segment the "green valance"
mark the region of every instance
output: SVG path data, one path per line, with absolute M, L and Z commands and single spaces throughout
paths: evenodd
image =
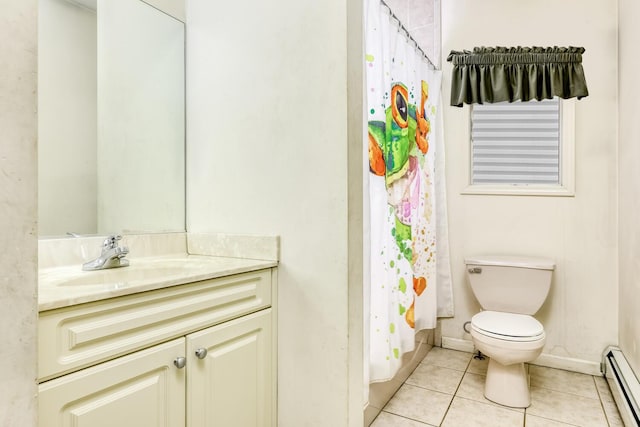
M 579 99 L 588 96 L 588 92 L 582 65 L 582 54 L 586 50 L 581 47 L 476 47 L 471 51 L 452 51 L 446 60 L 453 63 L 451 90 L 451 105 L 460 107 L 464 104 L 478 104 L 520 100 L 524 101 L 550 99 L 556 96 L 565 99 L 575 97 Z

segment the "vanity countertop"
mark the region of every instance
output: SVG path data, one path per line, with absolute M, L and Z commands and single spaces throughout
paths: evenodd
M 130 258 L 130 266 L 96 271 L 82 271 L 81 265 L 44 268 L 39 270 L 39 285 L 38 306 L 40 312 L 85 303 L 178 285 L 263 269 L 277 266 L 277 261 L 201 255 L 184 255 L 157 256 L 145 258 Z

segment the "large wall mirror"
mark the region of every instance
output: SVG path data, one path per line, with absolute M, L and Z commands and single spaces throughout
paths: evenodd
M 38 105 L 39 144 L 38 149 L 39 233 L 41 237 L 74 234 L 92 234 L 185 231 L 185 54 L 184 23 L 146 2 L 138 0 L 39 0 Z

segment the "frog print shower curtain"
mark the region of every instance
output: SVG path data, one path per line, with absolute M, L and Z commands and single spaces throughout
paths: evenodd
M 436 186 L 436 131 L 440 92 L 441 72 L 433 69 L 415 45 L 399 27 L 398 23 L 379 0 L 372 0 L 368 6 L 365 56 L 368 121 L 368 150 L 369 168 L 367 184 L 369 192 L 369 304 L 369 382 L 389 380 L 400 367 L 402 354 L 415 349 L 415 331 L 435 328 L 438 309 L 439 276 L 437 259 L 440 255 L 437 216 L 443 212 L 437 207 Z

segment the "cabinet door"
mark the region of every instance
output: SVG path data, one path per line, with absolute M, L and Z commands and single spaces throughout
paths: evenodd
M 187 350 L 189 367 L 187 386 L 187 427 L 267 427 L 272 425 L 272 368 L 271 309 L 267 309 L 187 336 Z M 197 350 L 202 359 L 196 355 Z
M 177 427 L 185 425 L 185 369 L 179 369 L 172 363 L 177 356 L 184 356 L 185 338 L 181 338 L 141 351 L 53 380 L 43 383 L 39 387 L 39 427 Z

